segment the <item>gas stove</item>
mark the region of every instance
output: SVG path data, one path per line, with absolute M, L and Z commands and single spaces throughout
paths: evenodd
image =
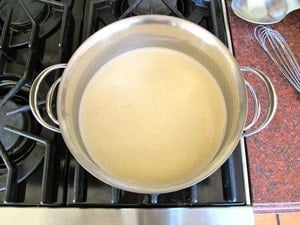
M 83 169 L 74 159 L 65 145 L 61 135 L 48 130 L 37 122 L 31 112 L 28 103 L 29 92 L 33 80 L 44 68 L 57 63 L 66 63 L 81 43 L 96 31 L 113 22 L 127 17 L 146 14 L 161 14 L 183 18 L 202 26 L 214 34 L 232 51 L 225 1 L 221 0 L 89 0 L 83 1 L 63 0 L 59 1 L 49 0 L 0 0 L 0 9 L 0 143 L 0 218 L 8 224 L 16 224 L 15 215 L 24 223 L 39 224 L 42 220 L 52 224 L 56 223 L 74 224 L 103 222 L 113 224 L 192 224 L 253 224 L 252 212 L 247 171 L 245 146 L 243 138 L 231 156 L 220 169 L 203 181 L 184 190 L 165 194 L 137 194 L 114 188 L 98 180 Z M 54 80 L 49 79 L 44 83 L 39 95 L 39 105 L 41 113 L 45 116 L 45 100 L 47 92 Z M 61 74 L 58 71 L 54 79 Z M 66 212 L 69 216 L 65 217 Z

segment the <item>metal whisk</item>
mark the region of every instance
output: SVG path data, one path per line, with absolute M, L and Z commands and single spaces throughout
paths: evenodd
M 278 31 L 274 30 L 267 26 L 259 25 L 254 29 L 254 35 L 256 39 L 264 50 L 269 56 L 289 82 L 294 86 L 296 90 L 300 93 L 300 68 L 298 63 L 290 48 L 283 37 Z

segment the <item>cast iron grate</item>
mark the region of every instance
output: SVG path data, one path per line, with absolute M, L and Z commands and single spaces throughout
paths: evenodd
M 29 89 L 32 81 L 42 69 L 53 64 L 67 61 L 73 50 L 72 42 L 78 43 L 80 26 L 76 28 L 73 16 L 80 19 L 83 5 L 77 4 L 73 6 L 73 1 L 56 1 L 42 0 L 38 1 L 26 0 L 22 1 L 12 0 L 1 0 L 0 5 L 0 84 L 1 88 L 0 95 L 0 112 L 1 116 L 0 125 L 0 204 L 9 205 L 63 205 L 66 197 L 65 190 L 66 184 L 68 152 L 62 140 L 61 136 L 49 131 L 38 124 L 31 113 L 28 104 Z M 43 112 L 44 103 L 42 99 L 39 104 Z M 41 99 L 45 97 L 46 91 L 40 93 Z M 45 82 L 42 86 L 46 90 L 49 85 Z M 76 39 L 74 30 L 78 31 Z

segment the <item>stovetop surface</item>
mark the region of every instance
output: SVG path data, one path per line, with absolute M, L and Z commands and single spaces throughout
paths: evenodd
M 246 205 L 240 144 L 236 149 L 233 154 L 219 170 L 203 181 L 189 188 L 174 193 L 151 195 L 133 193 L 114 188 L 96 179 L 82 168 L 74 159 L 65 145 L 61 136 L 42 127 L 34 118 L 28 106 L 28 100 L 30 85 L 39 72 L 51 65 L 58 63 L 66 63 L 73 53 L 82 42 L 96 31 L 113 22 L 131 16 L 146 14 L 165 14 L 185 18 L 205 28 L 214 34 L 226 44 L 227 40 L 221 1 L 217 0 L 185 0 L 155 1 L 151 4 L 138 0 L 100 0 L 74 1 L 70 0 L 54 1 L 43 0 L 37 1 L 33 0 L 15 1 L 1 0 L 0 5 L 0 141 L 0 205 L 26 205 L 98 207 L 175 207 L 190 206 L 194 207 L 236 205 Z M 40 110 L 44 116 L 45 98 L 50 85 L 61 73 L 57 72 L 53 79 L 48 79 L 39 95 Z

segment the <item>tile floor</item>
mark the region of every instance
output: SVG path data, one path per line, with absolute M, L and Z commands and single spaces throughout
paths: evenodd
M 300 212 L 296 212 L 298 213 L 292 213 L 274 214 L 255 214 L 255 219 L 256 225 L 300 225 Z

